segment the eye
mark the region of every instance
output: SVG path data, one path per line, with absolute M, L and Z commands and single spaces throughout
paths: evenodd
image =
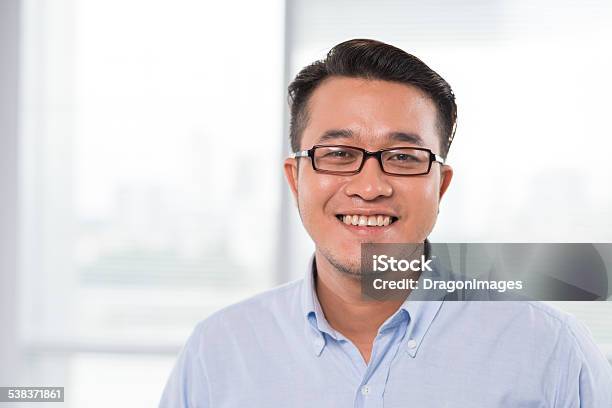
M 419 161 L 419 160 L 416 156 L 405 153 L 398 153 L 391 156 L 390 156 L 388 160 L 403 162 Z
M 333 157 L 344 158 L 349 156 L 350 154 L 349 152 L 340 150 L 338 151 L 330 152 L 329 155 Z
M 323 153 L 320 158 L 323 160 L 331 160 L 342 161 L 351 160 L 355 159 L 356 155 L 352 150 L 342 149 L 334 149 Z

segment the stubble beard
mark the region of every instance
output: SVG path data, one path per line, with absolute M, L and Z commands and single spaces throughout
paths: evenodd
M 354 262 L 347 261 L 343 261 L 333 254 L 327 249 L 319 248 L 319 251 L 332 267 L 338 272 L 343 275 L 352 279 L 358 280 L 363 278 L 364 274 L 361 268 L 361 259 L 359 258 Z

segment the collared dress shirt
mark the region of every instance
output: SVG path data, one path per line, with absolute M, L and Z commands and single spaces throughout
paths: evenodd
M 586 328 L 571 315 L 539 302 L 529 301 L 420 301 L 408 299 L 380 328 L 374 342 L 370 360 L 367 364 L 354 344 L 327 323 L 316 295 L 312 263 L 305 278 L 271 290 L 217 312 L 197 325 L 179 356 L 162 395 L 160 407 L 207 408 L 281 407 L 286 408 L 312 407 L 323 408 L 361 407 L 366 408 L 473 408 L 612 408 L 612 370 Z

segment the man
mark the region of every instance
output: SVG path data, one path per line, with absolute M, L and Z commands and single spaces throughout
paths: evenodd
M 284 162 L 285 173 L 303 223 L 317 248 L 303 280 L 292 282 L 215 313 L 197 326 L 180 356 L 164 392 L 161 407 L 545 407 L 612 407 L 612 372 L 585 328 L 572 317 L 537 302 L 480 302 L 410 301 L 410 297 L 377 301 L 362 298 L 360 276 L 360 249 L 362 243 L 425 243 L 436 221 L 440 201 L 451 183 L 453 169 L 444 162 L 454 134 L 457 107 L 449 84 L 420 60 L 395 47 L 372 40 L 351 40 L 335 46 L 324 59 L 304 68 L 289 87 L 291 102 L 291 145 L 295 154 Z

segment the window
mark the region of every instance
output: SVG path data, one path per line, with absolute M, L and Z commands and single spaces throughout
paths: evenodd
M 565 2 L 534 6 L 528 1 L 473 1 L 466 5 L 385 1 L 370 3 L 314 1 L 229 2 L 108 0 L 25 0 L 22 5 L 21 164 L 24 331 L 31 357 L 29 365 L 39 383 L 62 383 L 74 405 L 150 406 L 151 400 L 88 400 L 86 392 L 102 381 L 121 395 L 122 374 L 140 378 L 131 395 L 148 393 L 165 382 L 176 353 L 195 324 L 215 310 L 281 282 L 302 276 L 312 248 L 282 183 L 281 164 L 286 151 L 285 83 L 304 65 L 322 57 L 331 45 L 352 37 L 371 37 L 394 43 L 424 59 L 453 85 L 459 102 L 459 130 L 448 158 L 457 175 L 444 203 L 431 241 L 549 242 L 608 242 L 612 240 L 612 191 L 603 188 L 612 169 L 605 160 L 575 160 L 571 152 L 577 142 L 596 152 L 610 147 L 605 98 L 612 93 L 611 83 L 598 80 L 612 70 L 612 51 L 601 47 L 601 39 L 610 37 L 612 8 L 603 0 L 579 6 Z M 599 344 L 612 356 L 612 302 L 556 304 L 574 313 L 589 326 Z M 511 149 L 526 142 L 534 153 L 528 166 L 518 168 Z M 494 150 L 496 162 L 476 161 Z M 130 367 L 119 376 L 118 367 Z
M 78 393 L 97 378 L 113 378 L 112 361 L 129 361 L 132 374 L 155 372 L 158 383 L 164 384 L 175 356 L 195 324 L 211 312 L 278 283 L 277 262 L 281 177 L 284 101 L 284 2 L 204 2 L 192 0 L 143 2 L 135 0 L 121 1 L 72 0 L 48 2 L 29 0 L 23 3 L 22 143 L 24 212 L 23 216 L 25 333 L 33 358 L 30 366 L 54 365 L 47 383 L 66 383 L 66 392 Z M 51 351 L 68 352 L 62 363 L 48 356 Z M 87 353 L 111 353 L 108 358 L 97 358 Z M 74 402 L 83 395 L 72 394 Z

